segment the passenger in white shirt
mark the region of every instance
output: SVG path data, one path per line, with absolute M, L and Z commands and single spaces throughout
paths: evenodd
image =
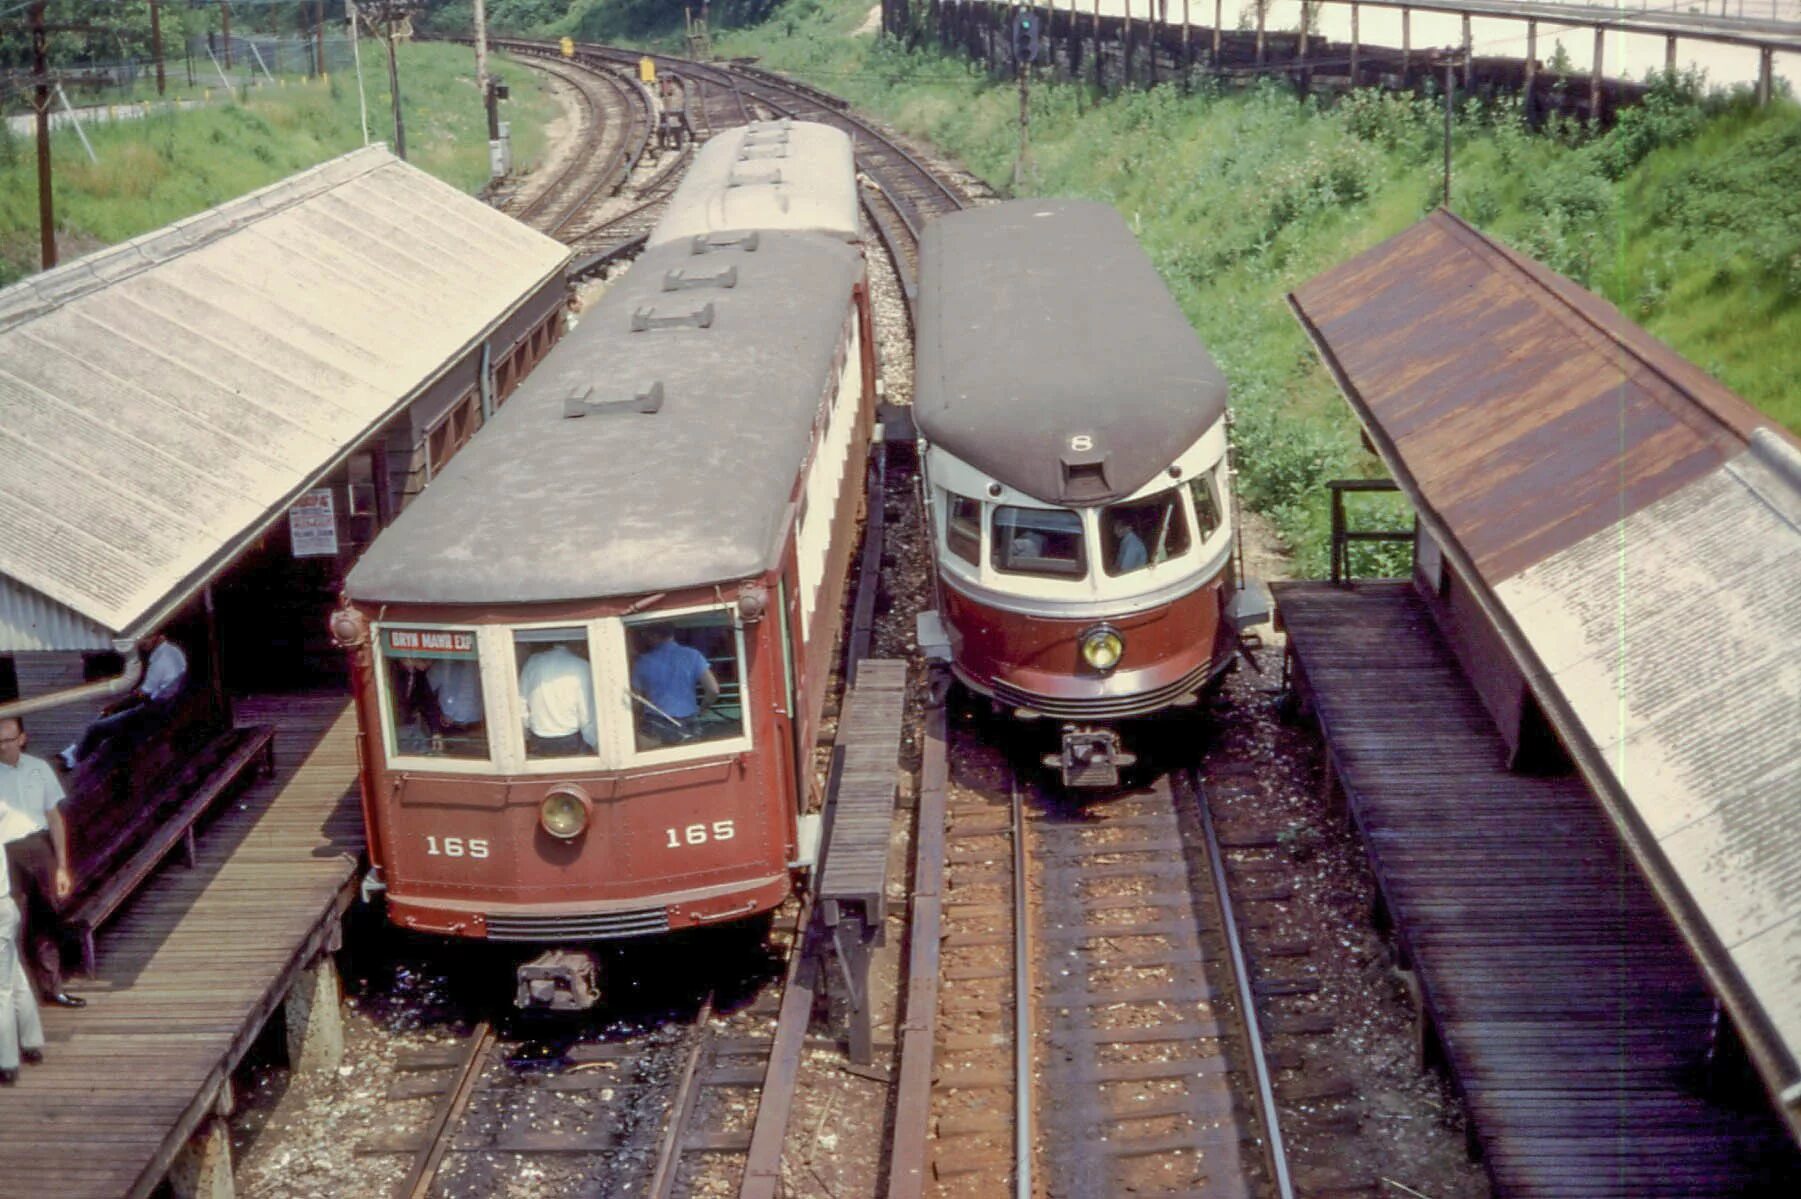
M 182 649 L 160 632 L 144 639 L 142 646 L 148 657 L 143 678 L 135 689 L 109 707 L 107 714 L 91 723 L 79 741 L 66 748 L 58 755 L 66 768 L 72 770 L 108 740 L 129 733 L 139 736 L 164 719 L 183 688 L 187 674 L 187 660 Z
M 588 661 L 559 643 L 532 654 L 521 671 L 519 690 L 525 706 L 524 718 L 528 757 L 568 757 L 594 752 L 597 741 L 592 672 Z
M 15 930 L 17 945 L 26 947 L 47 1001 L 79 1008 L 86 1002 L 64 992 L 61 973 L 61 949 L 55 930 L 57 908 L 73 891 L 66 831 L 60 806 L 66 794 L 46 761 L 23 752 L 27 740 L 23 723 L 15 717 L 0 718 L 0 857 L 10 857 L 8 874 L 18 885 L 18 897 L 22 902 L 22 928 Z M 7 980 L 0 973 L 0 989 Z

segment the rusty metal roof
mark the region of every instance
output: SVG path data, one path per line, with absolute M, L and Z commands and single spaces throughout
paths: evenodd
M 1801 970 L 1801 485 L 1801 443 L 1599 299 L 1442 211 L 1298 289 L 1289 299 L 1388 466 L 1496 623 L 1549 716 L 1734 1013 L 1773 1092 L 1790 1092 L 1783 1114 L 1800 1130 Z
M 228 204 L 0 290 L 0 563 L 0 572 L 14 583 L 0 597 L 30 597 L 0 608 L 0 649 L 47 648 L 44 600 L 74 613 L 87 641 L 96 630 L 135 636 L 153 626 L 364 438 L 479 341 L 497 321 L 564 268 L 568 249 L 372 146 L 349 154 Z

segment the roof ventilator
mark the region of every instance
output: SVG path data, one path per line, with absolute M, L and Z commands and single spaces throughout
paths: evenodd
M 1096 447 L 1083 450 L 1067 449 L 1061 458 L 1062 474 L 1062 486 L 1061 499 L 1065 502 L 1075 504 L 1105 500 L 1111 495 L 1111 488 L 1106 477 L 1107 450 Z
M 652 383 L 647 390 L 624 398 L 602 401 L 592 399 L 595 389 L 592 384 L 575 386 L 565 399 L 563 415 L 567 419 L 626 412 L 648 415 L 657 413 L 663 405 L 665 393 L 663 383 L 659 380 Z
M 631 332 L 639 332 L 691 326 L 703 329 L 710 328 L 714 319 L 715 311 L 713 302 L 709 302 L 698 309 L 684 313 L 659 316 L 654 307 L 641 307 L 633 311 L 631 319 Z
M 781 167 L 773 168 L 767 172 L 758 174 L 743 174 L 734 166 L 727 181 L 727 187 L 761 186 L 780 185 L 783 180 Z
M 747 252 L 755 252 L 759 245 L 759 233 L 753 232 L 732 236 L 714 236 L 703 234 L 696 234 L 691 243 L 691 253 L 697 256 L 724 249 L 739 248 Z
M 741 148 L 737 161 L 742 162 L 757 160 L 786 159 L 789 155 L 788 144 L 784 141 L 777 143 L 752 145 L 748 143 Z
M 735 287 L 738 280 L 737 265 L 731 265 L 718 272 L 710 274 L 690 273 L 679 268 L 667 271 L 663 278 L 661 291 L 672 292 L 687 289 L 714 287 L 730 289 Z

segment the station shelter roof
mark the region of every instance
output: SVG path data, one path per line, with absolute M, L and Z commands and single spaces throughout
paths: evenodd
M 1289 300 L 1388 468 L 1500 632 L 1548 716 L 1730 1008 L 1790 1125 L 1801 1127 L 1801 779 L 1801 442 L 1597 297 L 1441 209 L 1399 235 L 1303 284 Z
M 0 565 L 0 652 L 109 648 L 113 637 L 136 637 L 152 630 L 369 435 L 478 344 L 500 320 L 564 269 L 568 249 L 374 146 L 357 150 L 239 199 L 0 289 Z

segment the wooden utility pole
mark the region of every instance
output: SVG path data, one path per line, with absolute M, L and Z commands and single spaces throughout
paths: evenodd
M 55 233 L 49 117 L 51 94 L 48 75 L 47 32 L 45 24 L 46 0 L 33 0 L 28 11 L 35 81 L 33 102 L 35 117 L 41 251 L 42 268 L 47 270 L 57 265 L 57 249 Z
M 395 135 L 395 153 L 403 161 L 407 159 L 401 96 L 397 65 L 395 28 L 396 4 L 388 2 L 383 9 L 385 27 L 388 68 Z
M 323 35 L 325 19 L 324 0 L 315 0 L 314 11 L 315 16 L 314 27 L 314 44 L 315 76 L 323 77 L 326 72 L 323 42 Z
M 229 3 L 225 0 L 220 0 L 220 6 L 222 14 L 223 64 L 228 71 L 232 65 L 231 42 L 231 13 Z
M 488 53 L 485 12 L 485 0 L 473 0 L 474 39 L 478 90 L 487 105 L 488 83 Z
M 160 26 L 160 0 L 149 0 L 151 33 L 157 91 L 160 96 L 165 94 L 166 87 L 164 51 Z

